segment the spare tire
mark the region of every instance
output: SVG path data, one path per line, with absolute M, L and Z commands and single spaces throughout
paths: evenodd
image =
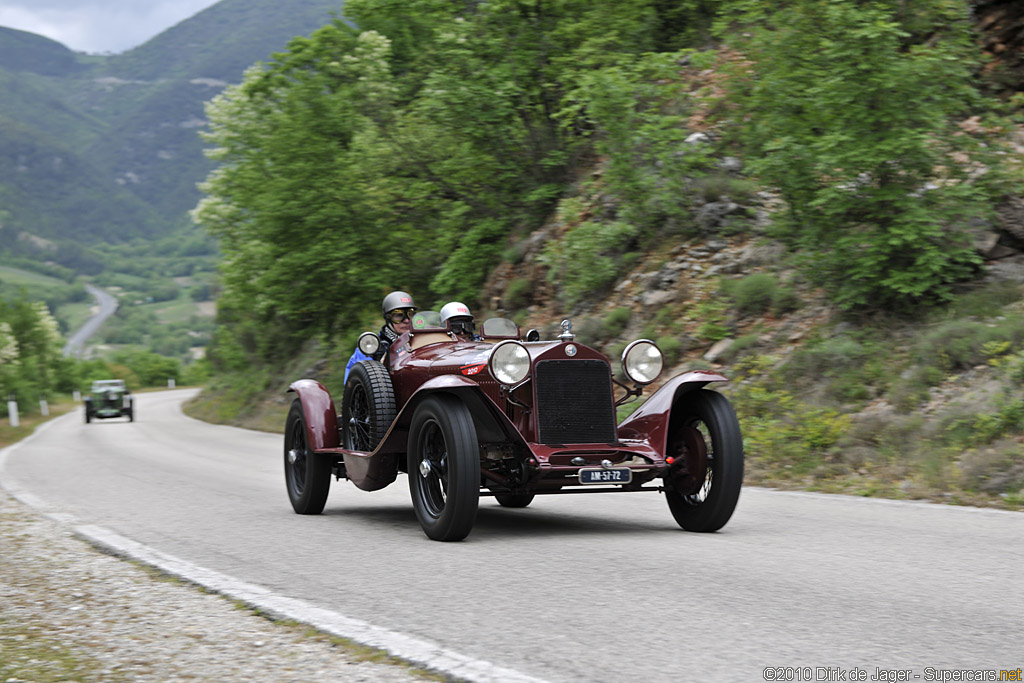
M 389 373 L 382 363 L 374 360 L 363 360 L 352 367 L 345 385 L 342 408 L 342 443 L 347 450 L 371 452 L 375 449 L 389 429 L 397 414 L 394 392 Z

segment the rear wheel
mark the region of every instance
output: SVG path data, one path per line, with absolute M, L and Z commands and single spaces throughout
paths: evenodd
M 324 509 L 329 491 L 331 474 L 331 461 L 329 457 L 318 456 L 308 447 L 306 427 L 306 422 L 300 399 L 295 399 L 292 404 L 286 419 L 284 449 L 284 465 L 286 485 L 290 501 L 295 512 L 299 514 L 320 514 Z
M 698 390 L 684 398 L 673 410 L 668 452 L 676 460 L 665 477 L 666 497 L 673 517 L 683 529 L 699 532 L 713 532 L 723 527 L 731 516 L 737 504 L 743 478 L 744 456 L 739 422 L 729 401 L 721 394 L 706 390 Z
M 480 468 L 479 452 L 475 426 L 468 408 L 458 399 L 444 394 L 428 397 L 416 410 L 411 425 L 407 459 L 411 496 L 416 515 L 426 535 L 433 540 L 446 541 L 463 540 L 472 530 L 479 504 Z
M 343 443 L 346 449 L 367 452 L 372 452 L 387 432 L 395 418 L 397 413 L 393 388 L 387 369 L 379 362 L 371 360 L 364 360 L 353 366 L 345 386 L 342 408 L 342 421 Z
M 532 494 L 496 494 L 495 499 L 502 507 L 513 508 L 524 508 L 530 505 L 536 495 Z

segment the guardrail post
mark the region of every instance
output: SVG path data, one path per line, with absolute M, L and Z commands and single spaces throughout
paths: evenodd
M 9 396 L 8 403 L 8 409 L 10 424 L 11 427 L 20 427 L 20 422 L 18 412 L 18 406 L 13 394 Z

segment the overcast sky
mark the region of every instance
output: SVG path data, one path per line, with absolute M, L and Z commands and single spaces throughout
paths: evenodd
M 119 53 L 139 45 L 166 29 L 214 4 L 218 0 L 0 0 L 0 26 L 32 32 L 55 40 L 76 51 L 94 53 Z

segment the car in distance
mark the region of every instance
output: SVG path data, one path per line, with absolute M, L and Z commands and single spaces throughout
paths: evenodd
M 662 373 L 663 357 L 655 342 L 641 338 L 628 345 L 620 358 L 625 382 L 616 377 L 607 356 L 576 341 L 568 319 L 556 340 L 542 341 L 533 329 L 522 339 L 517 324 L 501 317 L 484 321 L 477 341 L 460 341 L 432 310 L 415 314 L 411 330 L 391 346 L 385 363 L 365 359 L 352 367 L 344 388 L 340 416 L 330 392 L 317 380 L 299 379 L 288 390 L 295 393 L 284 427 L 284 468 L 287 493 L 296 514 L 320 514 L 324 509 L 333 475 L 368 491 L 382 489 L 407 473 L 415 515 L 428 538 L 444 541 L 463 540 L 472 530 L 481 496 L 493 496 L 502 507 L 524 508 L 543 495 L 609 492 L 661 492 L 678 526 L 690 531 L 713 532 L 724 526 L 736 507 L 743 479 L 744 458 L 740 425 L 727 397 L 704 387 L 727 379 L 710 371 L 687 371 L 668 380 L 631 414 L 616 425 L 616 407 L 635 399 Z M 377 334 L 367 332 L 359 338 L 359 349 L 371 356 L 378 348 Z
M 89 423 L 94 419 L 107 419 L 125 416 L 133 423 L 135 415 L 133 398 L 124 381 L 118 379 L 92 381 L 90 393 L 84 400 L 85 408 L 85 422 Z

